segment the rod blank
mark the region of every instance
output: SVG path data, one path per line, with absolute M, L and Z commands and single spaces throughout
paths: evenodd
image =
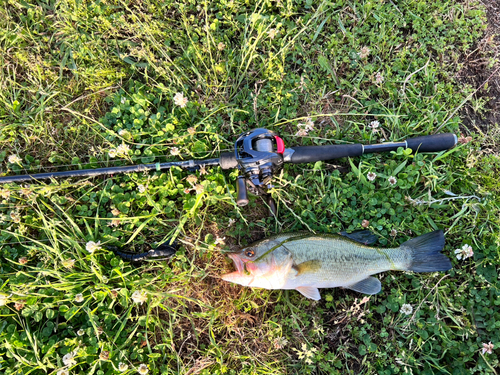
M 109 175 L 139 172 L 144 172 L 154 170 L 165 170 L 176 166 L 181 168 L 190 169 L 194 169 L 202 166 L 211 166 L 219 164 L 219 159 L 208 159 L 204 160 L 195 160 L 149 164 L 144 164 L 129 166 L 114 167 L 66 171 L 31 174 L 10 176 L 0 177 L 0 183 L 34 182 L 40 180 L 56 178 L 85 177 L 92 177 L 104 175 Z

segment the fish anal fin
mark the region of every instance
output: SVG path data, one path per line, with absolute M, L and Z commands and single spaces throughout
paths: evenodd
M 368 230 L 359 230 L 361 231 L 357 231 L 350 233 L 344 232 L 346 231 L 339 232 L 339 234 L 350 239 L 363 244 L 366 245 L 371 245 L 377 242 L 378 239 L 377 236 Z
M 345 286 L 345 289 L 346 288 L 362 293 L 371 295 L 379 293 L 381 290 L 381 284 L 380 280 L 374 277 L 369 277 L 367 278 L 362 280 L 352 285 Z
M 314 272 L 320 269 L 321 267 L 321 261 L 319 260 L 310 260 L 299 264 L 295 264 L 291 267 L 293 268 L 297 271 L 297 275 L 296 276 L 310 272 Z
M 298 287 L 295 289 L 301 293 L 301 294 L 310 299 L 316 300 L 316 301 L 321 299 L 321 297 L 318 288 L 309 286 L 301 286 L 303 287 Z

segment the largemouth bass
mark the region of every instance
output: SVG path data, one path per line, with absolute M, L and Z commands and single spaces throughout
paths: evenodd
M 372 275 L 390 270 L 424 272 L 446 271 L 452 267 L 450 260 L 441 252 L 445 241 L 443 232 L 439 230 L 419 236 L 404 243 L 399 248 L 379 248 L 367 246 L 373 239 L 367 240 L 366 231 L 348 235 L 297 233 L 281 234 L 259 241 L 240 251 L 228 255 L 235 263 L 236 271 L 222 276 L 224 280 L 246 286 L 270 289 L 295 289 L 308 298 L 318 301 L 321 297 L 318 288 L 326 288 L 343 287 L 367 294 L 375 294 L 381 291 L 381 282 Z

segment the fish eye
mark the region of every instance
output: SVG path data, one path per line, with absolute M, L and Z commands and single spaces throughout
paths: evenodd
M 248 257 L 253 257 L 255 255 L 255 251 L 251 249 L 245 251 L 245 255 Z

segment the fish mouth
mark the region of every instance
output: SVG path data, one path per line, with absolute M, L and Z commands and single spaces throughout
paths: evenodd
M 227 255 L 229 256 L 228 257 L 232 259 L 236 268 L 238 273 L 243 274 L 245 271 L 245 265 L 241 258 L 239 256 L 238 258 L 238 253 L 231 253 Z

